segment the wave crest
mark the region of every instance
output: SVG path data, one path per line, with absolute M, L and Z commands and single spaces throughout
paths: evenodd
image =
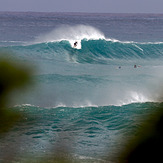
M 73 47 L 73 43 L 76 41 L 78 41 L 80 44 L 79 49 L 81 46 L 81 40 L 85 39 L 90 40 L 106 39 L 103 33 L 101 31 L 94 27 L 86 25 L 79 25 L 71 26 L 67 25 L 63 25 L 55 29 L 51 32 L 40 36 L 34 41 L 38 43 L 47 42 L 53 42 L 65 40 L 68 40 L 71 44 Z

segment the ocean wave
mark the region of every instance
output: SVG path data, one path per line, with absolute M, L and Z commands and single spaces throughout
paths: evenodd
M 14 105 L 14 107 L 29 108 L 42 108 L 46 109 L 57 108 L 92 108 L 111 107 L 111 106 L 118 107 L 122 107 L 128 105 L 136 104 L 151 103 L 161 103 L 162 101 L 147 94 L 139 91 L 131 91 L 123 90 L 123 92 L 119 91 L 112 90 L 108 90 L 108 88 L 102 95 L 100 90 L 94 91 L 91 93 L 92 99 L 88 94 L 87 96 L 88 92 L 83 92 L 82 94 L 81 90 L 79 95 L 77 92 L 70 94 L 71 91 L 68 89 L 69 90 L 64 90 L 64 94 L 60 95 L 58 95 L 58 99 L 56 96 L 55 92 L 49 96 L 49 91 L 39 95 L 39 99 L 33 95 L 32 95 L 35 99 L 31 104 L 27 103 Z M 93 94 L 96 92 L 99 92 L 98 96 Z M 56 94 L 59 94 L 63 91 L 60 87 L 61 91 Z M 57 91 L 54 87 L 53 89 Z M 89 90 L 87 91 L 91 91 L 93 90 Z M 119 93 L 119 95 L 116 94 Z M 48 98 L 43 98 L 46 97 Z M 46 99 L 49 98 L 48 100 Z M 40 100 L 39 102 L 37 101 Z M 48 103 L 46 102 L 49 101 Z
M 147 84 L 147 81 L 155 76 L 148 77 L 146 76 L 142 76 L 135 74 L 135 76 L 127 73 L 126 71 L 124 75 L 121 70 L 121 74 L 117 73 L 118 71 L 115 69 L 112 76 L 109 75 L 105 76 L 99 75 L 97 71 L 96 76 L 90 75 L 84 75 L 80 74 L 76 75 L 70 75 L 50 74 L 38 75 L 35 79 L 36 83 L 38 84 L 39 88 L 38 90 L 31 90 L 29 97 L 25 97 L 25 99 L 31 99 L 28 101 L 32 101 L 31 105 L 49 108 L 50 107 L 56 108 L 61 107 L 68 107 L 77 108 L 90 107 L 113 106 L 121 106 L 130 104 L 134 103 L 157 102 L 159 101 L 159 94 L 161 95 L 157 90 L 159 86 L 152 88 L 152 84 Z
M 8 46 L 4 47 L 7 49 L 12 50 L 18 54 L 23 53 L 25 57 L 28 56 L 32 57 L 34 59 L 49 59 L 53 60 L 57 59 L 58 60 L 65 59 L 72 62 L 79 63 L 111 64 L 117 62 L 117 60 L 124 61 L 145 60 L 161 59 L 163 55 L 163 42 L 145 42 L 125 41 L 121 41 L 114 38 L 106 38 L 103 32 L 94 27 L 86 25 L 77 25 L 73 26 L 65 25 L 54 29 L 52 32 L 41 35 L 37 37 L 34 41 L 26 43 L 20 45 Z M 78 45 L 74 46 L 74 44 L 76 41 Z M 16 43 L 11 41 L 8 43 Z
M 155 104 L 155 103 L 159 104 L 162 102 L 152 102 L 149 101 L 145 102 L 137 102 L 125 103 L 121 105 L 100 105 L 102 106 L 94 105 L 81 105 L 67 106 L 63 104 L 61 104 L 61 103 L 55 106 L 47 106 L 49 107 L 43 106 L 45 107 L 31 104 L 22 104 L 14 105 L 13 108 L 20 108 L 25 109 L 29 108 L 42 109 L 40 110 L 45 109 L 63 109 L 63 110 L 60 111 L 64 111 L 64 109 L 64 108 L 68 109 L 67 108 L 75 109 L 80 108 L 80 109 L 85 108 L 97 108 L 101 109 L 99 108 L 114 107 L 121 107 L 135 105 L 142 105 L 147 103 L 151 103 Z
M 145 60 L 151 60 L 156 59 L 161 60 L 163 56 L 163 44 L 161 43 L 132 43 L 134 42 L 126 43 L 117 41 L 102 39 L 92 40 L 82 39 L 79 44 L 77 48 L 73 48 L 73 40 L 72 42 L 69 40 L 65 40 L 53 42 L 40 43 L 26 46 L 21 46 L 7 47 L 10 49 L 19 54 L 19 53 L 23 52 L 26 56 L 30 54 L 31 57 L 36 58 L 51 59 L 53 60 L 59 58 L 61 59 L 68 58 L 68 61 L 70 61 L 78 63 L 89 63 L 94 64 L 92 63 L 105 64 L 110 64 L 114 62 L 120 60 L 124 61 Z

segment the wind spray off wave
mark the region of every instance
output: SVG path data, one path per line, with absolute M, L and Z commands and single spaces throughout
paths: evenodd
M 75 41 L 79 42 L 78 49 L 81 49 L 81 40 L 85 39 L 88 40 L 92 40 L 105 39 L 105 37 L 103 33 L 94 27 L 86 25 L 77 25 L 73 26 L 63 25 L 55 29 L 51 32 L 42 36 L 39 36 L 36 40 L 36 42 L 53 42 L 66 40 L 70 42 L 71 46 L 73 47 Z

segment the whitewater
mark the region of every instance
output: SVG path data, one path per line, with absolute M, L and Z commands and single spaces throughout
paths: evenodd
M 13 97 L 11 103 L 14 109 L 30 115 L 24 124 L 18 124 L 1 142 L 1 148 L 0 155 L 2 161 L 6 152 L 10 152 L 6 145 L 11 145 L 11 151 L 15 144 L 21 144 L 15 153 L 22 162 L 26 159 L 27 155 L 35 159 L 39 159 L 45 155 L 49 155 L 61 148 L 68 148 L 69 154 L 73 156 L 72 161 L 76 159 L 87 162 L 105 162 L 103 161 L 115 162 L 118 158 L 118 153 L 124 146 L 123 140 L 135 134 L 130 131 L 135 131 L 140 125 L 138 120 L 150 114 L 153 106 L 158 107 L 162 101 L 163 61 L 163 14 L 98 14 L 64 13 L 14 13 L 1 12 L 0 17 L 0 51 L 10 52 L 7 58 L 24 63 L 34 69 L 33 80 L 35 84 L 29 87 L 28 90 Z M 78 44 L 74 47 L 76 40 Z

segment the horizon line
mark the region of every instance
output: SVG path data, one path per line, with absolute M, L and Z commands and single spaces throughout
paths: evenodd
M 2 12 L 13 13 L 70 13 L 74 14 L 72 13 L 81 14 L 156 14 L 154 15 L 158 14 L 157 15 L 163 14 L 163 13 L 156 13 L 150 12 L 152 13 L 146 12 L 137 12 L 139 13 L 135 12 L 84 12 L 70 11 L 9 11 L 5 10 L 7 11 L 1 11 L 0 9 L 1 14 Z

